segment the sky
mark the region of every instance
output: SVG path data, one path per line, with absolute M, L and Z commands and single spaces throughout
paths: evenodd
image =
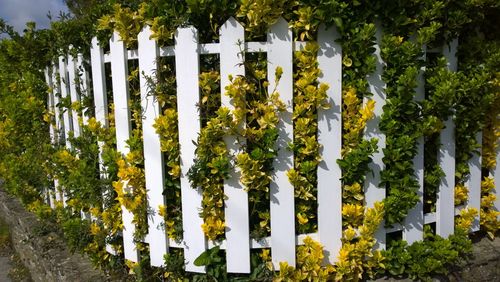
M 2 18 L 18 32 L 22 33 L 27 21 L 35 21 L 37 29 L 49 28 L 50 24 L 47 14 L 50 12 L 54 20 L 57 20 L 60 11 L 68 12 L 68 10 L 63 0 L 0 0 L 0 18 Z

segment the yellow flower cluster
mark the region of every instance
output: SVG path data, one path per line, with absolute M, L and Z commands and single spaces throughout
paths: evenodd
M 467 209 L 462 209 L 459 216 L 457 217 L 456 218 L 455 223 L 455 227 L 458 229 L 462 230 L 467 234 L 469 231 L 475 218 L 478 213 L 477 209 L 471 208 L 465 208 Z
M 323 265 L 324 254 L 322 246 L 307 236 L 304 240 L 304 245 L 297 247 L 297 264 L 296 268 L 290 266 L 285 262 L 280 262 L 280 272 L 274 281 L 347 281 L 360 281 L 365 273 L 373 277 L 373 271 L 381 268 L 385 268 L 384 261 L 381 251 L 374 250 L 375 242 L 374 235 L 384 217 L 384 208 L 382 203 L 376 202 L 373 208 L 368 208 L 364 213 L 364 219 L 357 231 L 351 226 L 344 230 L 342 241 L 342 247 L 339 253 L 337 262 L 333 265 Z M 269 253 L 263 252 L 260 257 L 267 258 Z M 469 219 L 464 217 L 464 221 Z
M 359 281 L 365 272 L 371 275 L 374 268 L 385 268 L 383 261 L 384 259 L 381 252 L 373 249 L 376 242 L 374 235 L 384 217 L 384 208 L 382 203 L 376 202 L 373 208 L 366 209 L 363 221 L 357 232 L 351 225 L 343 232 L 342 247 L 339 253 L 338 260 L 335 266 L 335 275 L 334 279 L 337 281 L 343 281 L 348 280 Z
M 454 199 L 455 205 L 460 205 L 465 204 L 468 199 L 468 192 L 469 192 L 467 188 L 464 184 L 459 184 L 455 186 L 454 192 L 455 196 Z
M 500 222 L 497 217 L 500 216 L 500 212 L 495 210 L 493 207 L 496 199 L 496 195 L 491 192 L 495 187 L 494 179 L 490 177 L 485 177 L 481 183 L 481 199 L 480 222 L 481 226 L 487 233 L 490 238 L 494 238 L 496 233 L 500 228 Z
M 295 75 L 294 102 L 293 116 L 294 128 L 293 150 L 294 152 L 294 168 L 288 171 L 287 175 L 295 190 L 297 227 L 299 233 L 314 232 L 317 228 L 315 221 L 316 208 L 314 204 L 316 199 L 317 188 L 316 187 L 317 182 L 316 173 L 317 167 L 321 159 L 319 152 L 321 146 L 317 140 L 317 114 L 318 110 L 332 107 L 327 100 L 327 91 L 329 86 L 323 83 L 318 83 L 318 78 L 321 72 L 318 66 L 317 55 L 319 45 L 313 41 L 309 41 L 306 45 L 303 50 L 295 53 L 295 61 L 297 65 L 297 71 Z
M 297 249 L 297 264 L 296 268 L 290 266 L 285 262 L 280 262 L 280 271 L 278 275 L 274 280 L 278 282 L 293 281 L 325 281 L 329 280 L 331 274 L 335 268 L 331 265 L 322 266 L 324 257 L 322 245 L 308 236 L 303 241 L 304 245 L 298 246 Z
M 374 100 L 368 100 L 364 106 L 362 106 L 362 99 L 358 98 L 356 93 L 356 89 L 351 87 L 343 91 L 343 102 L 342 119 L 344 131 L 343 142 L 342 155 L 345 155 L 359 144 L 362 132 L 366 126 L 367 121 L 374 117 L 373 113 L 375 104 Z

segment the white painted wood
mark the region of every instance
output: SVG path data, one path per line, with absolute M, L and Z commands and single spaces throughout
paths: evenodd
M 271 201 L 270 205 L 271 227 L 271 247 L 272 261 L 276 270 L 278 270 L 280 262 L 288 262 L 289 265 L 295 266 L 295 218 L 294 195 L 294 188 L 289 181 L 287 175 L 287 171 L 293 168 L 293 153 L 287 147 L 289 143 L 293 140 L 293 125 L 292 121 L 293 103 L 293 55 L 292 32 L 287 23 L 282 17 L 271 28 L 267 36 L 268 42 L 268 66 L 267 66 L 269 85 L 268 90 L 270 94 L 275 89 L 286 106 L 286 111 L 280 114 L 280 120 L 278 125 L 279 133 L 276 147 L 279 149 L 277 158 L 274 160 L 273 165 L 272 181 L 270 185 Z M 276 87 L 275 78 L 275 71 L 278 66 L 284 70 L 279 83 Z
M 481 147 L 482 143 L 482 132 L 478 132 L 476 135 L 476 142 L 480 145 L 478 154 L 474 153 L 469 161 L 469 166 L 470 174 L 467 180 L 466 185 L 469 191 L 469 195 L 467 205 L 468 208 L 473 208 L 477 210 L 478 214 L 475 218 L 472 224 L 471 228 L 471 232 L 479 231 L 480 227 L 480 215 L 479 215 L 481 199 L 481 167 L 482 157 L 481 159 L 482 151 Z
M 59 71 L 60 81 L 59 88 L 61 95 L 61 99 L 66 99 L 68 96 L 68 80 L 66 59 L 62 55 L 59 58 Z M 65 141 L 65 145 L 68 150 L 72 150 L 72 145 L 69 139 L 70 132 L 73 131 L 71 112 L 71 108 L 63 110 L 64 133 Z M 59 186 L 61 191 L 63 207 L 66 207 L 67 200 L 67 196 L 65 192 L 64 187 Z
M 51 66 L 51 70 L 52 92 L 52 96 L 54 100 L 54 110 L 55 122 L 54 135 L 56 140 L 55 141 L 56 144 L 59 144 L 63 138 L 62 133 L 63 132 L 62 127 L 62 118 L 60 109 L 58 105 L 59 105 L 60 101 L 60 94 L 59 85 L 57 77 L 58 71 L 58 66 L 57 68 L 55 63 Z
M 189 168 L 194 164 L 195 152 L 196 147 L 192 142 L 197 140 L 200 130 L 200 121 L 197 104 L 199 103 L 199 65 L 198 42 L 198 32 L 194 27 L 178 28 L 175 36 L 176 44 L 175 48 L 176 56 L 177 99 L 181 166 L 181 196 L 183 216 L 183 237 L 186 244 L 184 251 L 184 256 L 186 261 L 185 270 L 192 272 L 205 272 L 204 267 L 195 266 L 193 261 L 202 253 L 206 250 L 206 239 L 201 228 L 203 221 L 198 214 L 201 207 L 202 196 L 200 187 L 191 187 L 187 175 Z
M 266 52 L 268 51 L 268 47 L 267 43 L 269 42 L 245 42 L 245 50 L 247 53 L 256 52 L 254 53 L 262 52 Z
M 240 179 L 241 175 L 239 171 L 234 170 L 230 172 L 229 179 L 224 181 L 224 192 L 227 197 L 225 201 L 226 244 L 227 272 L 234 273 L 250 273 L 250 250 L 248 196 Z M 221 89 L 224 94 L 226 86 L 230 85 L 229 75 L 235 76 L 245 76 L 245 70 L 243 65 L 244 59 L 244 55 L 242 47 L 244 40 L 244 28 L 232 17 L 223 24 L 220 30 L 220 59 Z M 236 155 L 241 152 L 240 146 L 235 136 L 225 136 L 224 139 L 230 155 Z M 221 104 L 229 109 L 234 110 L 234 106 L 231 98 L 223 94 L 221 98 Z M 240 139 L 241 145 L 245 145 L 245 140 Z M 241 123 L 240 130 L 244 127 Z
M 138 50 L 127 50 L 127 59 L 130 60 L 135 60 L 139 59 L 139 57 Z
M 47 108 L 49 112 L 49 113 L 53 114 L 54 112 L 54 94 L 52 90 L 47 94 Z M 50 67 L 47 67 L 44 72 L 45 77 L 48 87 L 51 89 L 53 89 L 53 85 L 52 78 L 50 74 L 51 72 Z M 56 140 L 55 133 L 54 125 L 50 119 L 49 128 L 49 132 L 51 143 L 54 144 Z
M 108 106 L 105 74 L 104 57 L 104 53 L 96 37 L 92 38 L 91 55 L 92 78 L 93 88 L 93 94 L 95 109 L 95 119 L 103 125 L 106 129 L 108 126 L 108 122 L 107 118 L 108 112 Z M 102 151 L 102 143 L 100 146 Z
M 202 55 L 209 54 L 217 54 L 221 53 L 220 48 L 220 44 L 218 43 L 207 43 L 205 44 L 199 44 L 199 54 L 204 54 Z
M 59 65 L 60 87 L 61 99 L 66 99 L 68 96 L 68 84 L 67 67 L 65 59 L 62 55 L 59 58 Z M 69 140 L 69 132 L 72 131 L 71 110 L 67 109 L 63 111 L 64 132 L 66 147 L 70 150 L 72 146 Z
M 416 179 L 417 179 L 419 186 L 417 193 L 419 199 L 414 208 L 410 210 L 406 219 L 405 218 L 403 233 L 403 239 L 409 243 L 407 244 L 413 244 L 414 242 L 423 240 L 423 230 L 424 222 L 423 205 L 424 197 L 423 199 L 424 187 L 424 137 L 422 136 L 417 139 L 417 153 L 413 160 L 413 165 Z M 420 102 L 425 99 L 425 79 L 424 77 L 425 67 L 423 67 L 419 70 L 418 79 L 418 83 L 414 99 L 415 101 Z M 426 45 L 422 46 L 423 56 L 422 58 L 425 62 L 426 54 Z
M 369 164 L 371 171 L 367 173 L 364 185 L 366 206 L 370 208 L 374 207 L 374 203 L 383 201 L 385 197 L 386 191 L 385 187 L 380 187 L 378 186 L 381 181 L 381 172 L 384 168 L 383 157 L 383 150 L 385 147 L 385 134 L 383 134 L 379 128 L 379 124 L 381 120 L 386 97 L 384 90 L 386 86 L 382 79 L 383 67 L 384 63 L 382 60 L 380 53 L 380 47 L 382 36 L 382 29 L 381 24 L 377 22 L 376 25 L 376 34 L 375 55 L 377 59 L 375 72 L 368 76 L 369 87 L 370 91 L 373 95 L 371 98 L 375 103 L 374 114 L 374 118 L 368 121 L 366 126 L 365 133 L 365 139 L 378 138 L 378 151 L 373 154 L 372 158 L 373 162 Z M 380 249 L 385 249 L 386 240 L 385 236 L 384 221 L 374 235 L 377 241 L 376 246 Z
M 49 113 L 53 114 L 55 110 L 54 107 L 54 92 L 53 88 L 54 86 L 52 78 L 52 71 L 51 67 L 47 67 L 44 72 L 45 77 L 47 84 L 50 89 L 49 93 L 46 95 L 48 96 L 47 101 L 47 106 Z M 51 144 L 56 145 L 56 139 L 57 141 L 55 134 L 56 134 L 55 127 L 54 129 L 55 125 L 52 120 L 51 118 L 49 125 L 49 132 L 51 143 Z M 52 209 L 55 207 L 54 202 L 52 187 L 48 187 L 46 191 L 47 193 L 48 203 Z
M 77 92 L 77 86 L 75 82 L 76 74 L 76 60 L 70 53 L 67 58 L 68 80 L 69 78 L 68 84 L 69 86 L 71 103 L 80 102 L 80 98 Z M 79 115 L 76 110 L 72 109 L 71 111 L 71 115 L 74 134 L 75 137 L 79 137 L 81 134 L 80 132 L 81 130 L 79 122 Z
M 455 176 L 455 126 L 451 115 L 444 123 L 445 128 L 441 131 L 440 136 L 441 147 L 440 147 L 438 155 L 438 162 L 445 175 L 441 180 L 438 193 L 437 192 L 436 213 L 436 234 L 445 238 L 454 233 L 454 198 Z M 457 61 L 456 54 L 458 42 L 455 38 L 448 46 L 443 46 L 443 54 L 447 61 L 448 69 L 451 71 L 457 71 Z
M 115 116 L 117 151 L 125 157 L 131 151 L 126 143 L 130 137 L 131 125 L 129 103 L 128 75 L 127 52 L 125 48 L 124 42 L 120 40 L 119 34 L 115 32 L 110 41 L 110 49 L 113 92 L 113 99 L 115 107 Z M 125 259 L 138 263 L 138 252 L 133 237 L 136 228 L 132 222 L 133 218 L 133 214 L 122 205 L 123 236 L 124 250 L 124 255 Z M 131 189 L 125 182 L 124 189 Z
M 320 150 L 320 154 L 322 158 L 317 170 L 318 208 L 318 230 L 320 242 L 323 246 L 325 256 L 324 263 L 334 264 L 342 245 L 341 241 L 342 235 L 342 193 L 341 170 L 335 160 L 341 159 L 342 137 L 342 121 L 341 117 L 342 101 L 342 48 L 335 40 L 341 37 L 335 27 L 328 29 L 321 26 L 318 33 L 318 42 L 319 46 L 318 55 L 318 60 L 319 68 L 322 72 L 318 80 L 321 83 L 326 83 L 330 87 L 327 92 L 327 98 L 331 108 L 326 110 L 322 109 L 318 109 L 318 141 L 322 146 Z
M 159 205 L 166 205 L 163 194 L 164 182 L 164 162 L 160 144 L 160 138 L 153 126 L 156 118 L 160 117 L 161 111 L 158 101 L 150 92 L 155 89 L 150 89 L 147 79 L 154 76 L 157 68 L 157 58 L 159 58 L 159 50 L 155 40 L 149 39 L 152 33 L 149 26 L 145 26 L 138 36 L 139 67 L 140 79 L 141 103 L 143 111 L 142 117 L 144 154 L 145 177 L 148 201 L 148 210 L 153 212 L 148 216 L 149 238 L 153 244 L 150 244 L 150 257 L 151 265 L 159 267 L 164 265 L 164 256 L 168 250 L 166 233 L 163 227 L 165 226 L 164 218 L 159 213 Z
M 91 55 L 91 61 L 93 90 L 93 94 L 95 109 L 95 117 L 98 122 L 100 122 L 103 127 L 108 128 L 109 125 L 108 120 L 108 107 L 104 60 L 104 52 L 95 36 L 92 40 L 90 53 Z M 99 166 L 101 179 L 107 178 L 106 169 L 104 165 L 102 157 L 104 142 L 98 140 L 99 152 Z M 117 252 L 114 249 L 111 244 L 106 244 L 106 251 L 111 254 L 116 255 Z M 106 197 L 109 191 L 103 191 L 103 197 Z
M 496 164 L 495 168 L 491 172 L 493 179 L 494 177 L 495 189 L 491 192 L 496 195 L 496 199 L 494 203 L 494 208 L 496 211 L 500 211 L 500 144 L 500 140 L 496 140 L 497 144 L 496 153 Z M 500 220 L 500 212 L 497 217 L 497 220 Z M 496 119 L 500 119 L 500 116 L 497 116 Z
M 308 42 L 302 41 L 294 41 L 293 44 L 294 48 L 293 46 L 294 51 L 300 51 L 304 50 L 307 43 Z
M 83 97 L 79 98 L 82 99 L 85 97 L 89 97 L 90 93 L 89 80 L 89 75 L 83 64 L 84 61 L 83 54 L 79 53 L 77 57 L 77 61 L 76 66 L 78 72 L 81 72 L 80 77 L 80 85 L 78 86 Z M 88 123 L 88 119 L 89 119 L 84 109 L 83 111 L 82 109 L 82 121 L 83 125 L 87 125 Z

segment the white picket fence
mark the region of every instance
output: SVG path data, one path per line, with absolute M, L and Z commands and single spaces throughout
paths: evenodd
M 201 229 L 202 221 L 198 213 L 201 208 L 201 190 L 192 188 L 186 176 L 195 156 L 195 146 L 192 141 L 197 139 L 200 129 L 200 123 L 197 105 L 200 97 L 199 83 L 200 63 L 199 56 L 207 54 L 220 54 L 221 90 L 229 84 L 229 75 L 244 75 L 244 53 L 267 52 L 269 89 L 275 89 L 274 69 L 279 65 L 284 70 L 277 91 L 288 108 L 281 115 L 278 145 L 280 149 L 274 165 L 271 187 L 271 236 L 258 241 L 250 238 L 249 225 L 248 196 L 244 190 L 237 171 L 232 172 L 231 178 L 224 183 L 224 191 L 228 198 L 225 202 L 226 238 L 220 245 L 226 252 L 228 273 L 250 273 L 250 249 L 270 247 L 274 266 L 279 269 L 279 262 L 285 261 L 295 266 L 295 249 L 307 234 L 324 245 L 326 263 L 334 263 L 341 246 L 342 228 L 342 213 L 341 171 L 335 161 L 341 157 L 342 47 L 335 41 L 339 36 L 335 29 L 320 28 L 317 40 L 320 47 L 317 57 L 322 74 L 318 82 L 329 84 L 328 101 L 333 105 L 329 110 L 318 110 L 318 139 L 322 147 L 322 161 L 318 168 L 318 233 L 295 235 L 294 191 L 285 173 L 293 167 L 293 154 L 285 145 L 292 140 L 293 52 L 304 47 L 306 42 L 293 41 L 292 32 L 285 20 L 281 19 L 269 29 L 266 42 L 245 42 L 244 29 L 233 17 L 220 28 L 220 43 L 199 43 L 197 30 L 193 27 L 179 28 L 175 36 L 175 46 L 159 48 L 154 40 L 149 39 L 152 31 L 146 26 L 138 36 L 138 50 L 127 50 L 117 33 L 111 37 L 109 53 L 105 53 L 96 38 L 92 39 L 91 59 L 93 92 L 96 120 L 108 127 L 105 70 L 105 63 L 111 63 L 113 98 L 115 109 L 117 148 L 122 155 L 129 152 L 126 142 L 130 136 L 131 127 L 127 76 L 129 60 L 138 59 L 139 63 L 146 183 L 149 210 L 154 211 L 148 218 L 149 232 L 144 241 L 150 244 L 150 257 L 152 266 L 164 265 L 163 256 L 172 248 L 184 248 L 186 271 L 204 272 L 204 268 L 192 264 L 197 257 L 214 243 L 206 239 Z M 183 240 L 180 244 L 167 238 L 161 226 L 164 220 L 159 214 L 158 207 L 166 203 L 163 196 L 164 178 L 164 167 L 159 138 L 153 127 L 154 120 L 162 113 L 158 101 L 148 95 L 148 85 L 145 77 L 152 77 L 157 67 L 157 57 L 175 56 L 177 87 L 179 138 L 181 146 L 181 186 L 183 229 Z M 386 233 L 402 231 L 405 240 L 411 243 L 423 239 L 423 225 L 435 222 L 438 235 L 446 237 L 454 232 L 454 216 L 462 207 L 454 207 L 455 144 L 453 120 L 449 118 L 441 135 L 442 146 L 439 152 L 439 162 L 446 174 L 439 189 L 436 212 L 423 214 L 423 138 L 419 141 L 418 154 L 414 160 L 416 175 L 420 184 L 419 196 L 421 200 L 410 213 L 404 224 L 386 230 L 382 225 L 376 235 L 379 248 L 384 248 Z M 46 71 L 47 82 L 53 89 L 48 98 L 48 106 L 56 114 L 56 128 L 51 127 L 51 135 L 54 143 L 64 136 L 67 148 L 72 148 L 67 138 L 70 131 L 79 136 L 78 113 L 66 110 L 62 115 L 56 106 L 60 101 L 56 93 L 61 93 L 62 99 L 69 94 L 72 102 L 80 100 L 74 80 L 76 67 L 82 70 L 82 57 L 60 57 L 59 61 Z M 373 156 L 372 173 L 367 175 L 365 186 L 366 205 L 370 207 L 385 198 L 385 189 L 379 187 L 385 137 L 378 128 L 383 106 L 385 102 L 384 83 L 381 78 L 383 63 L 380 56 L 381 29 L 378 25 L 376 49 L 377 69 L 368 79 L 375 103 L 375 118 L 368 123 L 365 138 L 378 138 L 379 151 Z M 469 195 L 468 207 L 480 209 L 481 156 L 475 154 L 469 162 L 471 175 L 468 181 Z M 124 255 L 126 259 L 137 262 L 139 258 L 133 238 L 132 214 L 123 207 L 123 225 Z M 457 39 L 450 44 L 432 52 L 442 52 L 447 59 L 450 70 L 457 71 Z M 416 100 L 424 99 L 423 69 L 420 74 Z M 225 140 L 230 151 L 234 153 L 238 150 L 233 136 Z M 232 108 L 230 99 L 221 93 L 222 105 Z M 500 180 L 500 165 L 494 172 L 497 188 Z M 66 201 L 63 191 L 50 200 Z M 81 73 L 84 86 L 89 82 L 86 72 Z M 479 216 L 474 223 L 472 231 L 479 230 Z M 55 179 L 56 191 L 62 190 Z M 91 95 L 85 86 L 82 92 Z M 481 133 L 476 137 L 481 144 Z M 57 81 L 58 73 L 63 79 Z M 500 207 L 498 199 L 495 207 Z

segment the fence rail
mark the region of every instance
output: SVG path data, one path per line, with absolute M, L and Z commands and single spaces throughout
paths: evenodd
M 130 152 L 126 142 L 130 138 L 131 128 L 127 77 L 129 60 L 137 59 L 139 63 L 144 149 L 144 160 L 148 207 L 153 213 L 148 216 L 149 232 L 144 241 L 150 244 L 150 257 L 152 266 L 164 265 L 163 256 L 172 248 L 184 248 L 187 271 L 203 272 L 205 268 L 193 265 L 194 260 L 208 248 L 217 244 L 206 239 L 201 228 L 203 222 L 198 213 L 201 208 L 201 189 L 192 189 L 187 177 L 188 169 L 192 166 L 196 148 L 194 144 L 200 132 L 200 119 L 198 111 L 199 93 L 200 55 L 218 54 L 220 58 L 221 89 L 230 84 L 229 76 L 245 75 L 244 62 L 245 53 L 267 52 L 269 90 L 276 88 L 287 107 L 280 117 L 280 129 L 278 141 L 279 153 L 273 165 L 274 169 L 270 188 L 271 236 L 258 241 L 250 238 L 248 196 L 239 180 L 239 171 L 231 171 L 231 178 L 224 183 L 225 205 L 226 239 L 217 245 L 226 250 L 228 272 L 250 273 L 250 249 L 270 247 L 274 266 L 279 269 L 279 262 L 284 261 L 295 266 L 295 249 L 306 235 L 310 235 L 324 246 L 327 262 L 334 263 L 341 246 L 342 228 L 342 206 L 341 171 L 336 162 L 341 156 L 342 132 L 341 116 L 342 94 L 342 48 L 336 41 L 339 37 L 335 29 L 320 28 L 317 40 L 320 46 L 317 57 L 322 74 L 318 82 L 329 84 L 328 101 L 333 105 L 330 109 L 318 111 L 318 140 L 321 145 L 322 160 L 318 168 L 318 233 L 295 235 L 294 188 L 287 179 L 286 172 L 293 167 L 293 153 L 286 149 L 287 143 L 293 140 L 292 112 L 293 84 L 293 52 L 304 48 L 305 42 L 292 41 L 292 32 L 285 20 L 281 19 L 269 30 L 266 42 L 245 42 L 244 28 L 232 17 L 220 28 L 220 43 L 199 43 L 197 31 L 194 27 L 179 28 L 175 35 L 175 46 L 159 47 L 155 41 L 150 39 L 151 31 L 147 26 L 138 35 L 138 50 L 127 50 L 118 33 L 114 33 L 110 41 L 110 51 L 106 54 L 95 37 L 92 41 L 91 59 L 93 99 L 95 104 L 95 119 L 106 127 L 110 124 L 107 118 L 107 88 L 105 77 L 105 63 L 111 63 L 112 82 L 117 148 L 122 155 Z M 178 243 L 167 238 L 165 231 L 159 227 L 165 223 L 157 208 L 164 203 L 164 164 L 160 144 L 160 138 L 153 127 L 154 120 L 162 113 L 158 101 L 150 96 L 146 77 L 154 77 L 158 57 L 174 56 L 177 91 L 179 138 L 181 153 L 181 187 L 183 230 L 183 241 Z M 436 212 L 423 214 L 424 143 L 421 137 L 418 147 L 418 153 L 414 160 L 415 173 L 420 185 L 419 193 L 420 201 L 410 212 L 404 224 L 387 229 L 381 226 L 376 236 L 379 248 L 385 248 L 386 233 L 402 231 L 404 239 L 411 243 L 423 239 L 423 225 L 436 222 L 437 234 L 446 237 L 454 232 L 454 216 L 461 208 L 454 205 L 455 144 L 453 120 L 450 116 L 441 135 L 442 145 L 439 152 L 439 163 L 445 173 L 439 189 Z M 76 136 L 80 135 L 79 118 L 77 111 L 60 112 L 56 105 L 60 103 L 59 92 L 63 99 L 69 95 L 72 102 L 80 101 L 79 93 L 90 95 L 89 86 L 78 92 L 79 85 L 89 85 L 88 73 L 84 71 L 82 55 L 61 57 L 58 62 L 46 70 L 46 80 L 53 90 L 48 99 L 48 107 L 55 111 L 56 125 L 50 129 L 53 142 L 63 141 L 70 150 L 69 131 Z M 382 161 L 385 137 L 378 127 L 385 101 L 384 84 L 382 80 L 383 64 L 380 54 L 381 29 L 378 25 L 376 49 L 377 64 L 376 71 L 367 78 L 375 103 L 375 118 L 367 124 L 365 138 L 378 138 L 379 151 L 374 155 L 370 166 L 374 174 L 368 174 L 365 183 L 366 206 L 370 207 L 385 198 L 385 189 L 378 186 L 384 165 Z M 467 183 L 470 191 L 468 207 L 480 209 L 481 154 L 473 156 L 469 162 L 471 174 Z M 139 258 L 133 236 L 132 214 L 122 206 L 124 255 L 126 259 L 137 262 Z M 448 62 L 449 70 L 457 70 L 456 54 L 458 41 L 431 52 L 442 52 Z M 56 201 L 67 202 L 63 189 L 55 179 L 55 199 L 50 199 L 51 206 Z M 422 69 L 415 99 L 421 102 L 426 94 Z M 237 153 L 239 149 L 232 135 L 224 139 L 231 153 Z M 274 85 L 274 70 L 278 65 L 284 70 L 279 85 Z M 233 107 L 229 98 L 221 94 L 222 106 Z M 498 165 L 494 172 L 497 188 L 500 175 Z M 471 229 L 476 232 L 479 228 L 479 215 Z M 101 158 L 101 177 L 106 178 Z M 481 134 L 477 134 L 477 140 L 481 145 Z M 75 82 L 75 77 L 80 77 L 81 84 Z M 87 119 L 82 116 L 84 125 Z M 498 199 L 495 207 L 500 206 Z

